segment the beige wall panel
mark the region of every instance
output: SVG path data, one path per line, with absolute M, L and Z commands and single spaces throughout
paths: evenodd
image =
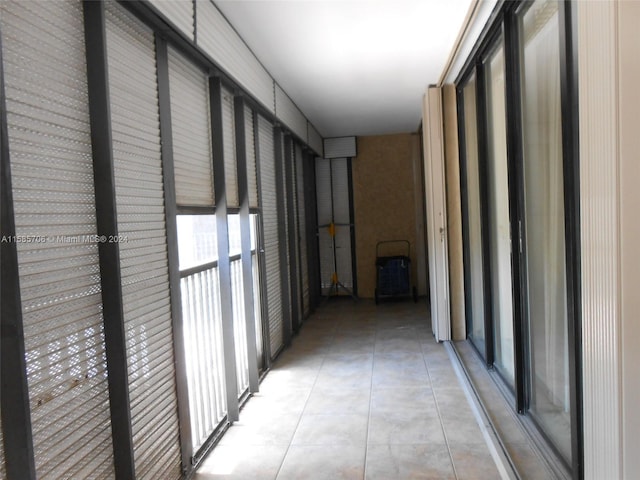
M 453 340 L 464 340 L 466 336 L 463 260 L 462 224 L 461 207 L 459 157 L 457 126 L 456 94 L 454 85 L 444 85 L 443 90 L 444 127 L 447 211 L 449 266 L 450 298 L 450 308 L 452 335 Z
M 623 396 L 622 401 L 623 417 L 622 421 L 623 435 L 623 479 L 636 478 L 640 469 L 640 412 L 637 407 L 640 396 L 640 377 L 637 372 L 640 361 L 640 350 L 637 343 L 640 338 L 640 323 L 637 317 L 640 310 L 640 296 L 638 296 L 638 285 L 640 281 L 640 256 L 637 249 L 640 244 L 640 222 L 638 218 L 640 207 L 640 192 L 637 187 L 640 177 L 640 163 L 637 156 L 640 151 L 640 122 L 637 115 L 640 110 L 640 96 L 637 89 L 640 84 L 640 44 L 637 33 L 637 27 L 640 23 L 640 2 L 620 2 L 618 14 L 619 28 L 619 53 L 620 157 L 621 247 L 622 289 L 621 293 L 622 307 L 622 354 Z
M 353 181 L 355 232 L 356 242 L 358 295 L 363 298 L 373 298 L 376 281 L 376 245 L 379 241 L 403 239 L 409 240 L 411 244 L 412 284 L 416 286 L 416 212 L 414 178 L 414 159 L 415 151 L 413 145 L 417 136 L 412 134 L 397 134 L 380 136 L 358 137 L 357 154 L 352 163 Z M 388 252 L 392 255 L 397 253 Z
M 580 227 L 581 255 L 582 337 L 584 464 L 584 480 L 622 479 L 622 414 L 621 323 L 621 255 L 619 151 L 619 106 L 617 50 L 618 30 L 617 2 L 576 2 L 577 16 L 580 129 Z

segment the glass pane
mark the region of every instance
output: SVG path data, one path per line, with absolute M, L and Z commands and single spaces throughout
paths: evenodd
M 215 215 L 177 215 L 177 222 L 178 245 L 179 261 L 179 269 L 183 270 L 215 261 L 218 259 L 216 230 Z
M 521 17 L 521 33 L 524 41 L 523 62 L 523 116 L 526 258 L 528 297 L 528 315 L 530 338 L 531 390 L 530 412 L 569 462 L 571 458 L 571 444 L 567 312 L 566 267 L 565 252 L 560 80 L 560 61 L 558 3 L 554 1 L 538 1 Z
M 228 222 L 229 251 L 229 256 L 231 257 L 236 255 L 240 255 L 242 251 L 241 239 L 240 214 L 231 214 L 227 216 Z
M 508 195 L 508 182 L 506 138 L 505 80 L 504 55 L 502 45 L 492 55 L 488 63 L 487 87 L 489 120 L 488 127 L 488 143 L 489 147 L 487 167 L 489 236 L 492 297 L 492 311 L 494 330 L 494 365 L 513 387 L 514 380 L 513 314 L 512 305 L 510 229 Z
M 478 157 L 476 95 L 476 78 L 472 76 L 463 90 L 466 174 L 468 229 L 468 238 L 467 238 L 469 254 L 468 265 L 470 283 L 468 295 L 471 302 L 470 321 L 468 336 L 484 356 L 485 350 L 484 305 L 484 293 L 482 251 L 482 243 L 479 170 Z

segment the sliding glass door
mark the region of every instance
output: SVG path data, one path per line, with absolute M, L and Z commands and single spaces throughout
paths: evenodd
M 576 260 L 579 243 L 575 222 L 578 210 L 576 199 L 577 160 L 571 156 L 572 128 L 569 99 L 576 93 L 571 90 L 570 74 L 564 66 L 570 53 L 570 3 L 550 0 L 536 0 L 531 2 L 507 3 L 458 83 L 459 123 L 463 202 L 467 336 L 490 367 L 494 369 L 512 390 L 515 410 L 530 418 L 562 460 L 576 472 L 581 469 L 580 394 L 577 379 L 580 359 L 579 323 Z
M 512 302 L 511 265 L 511 247 L 509 207 L 509 193 L 507 151 L 505 91 L 505 66 L 503 46 L 500 42 L 485 63 L 487 106 L 487 160 L 486 165 L 487 187 L 489 262 L 491 297 L 491 307 L 493 326 L 493 339 L 494 365 L 513 388 L 514 385 L 513 306 Z
M 461 127 L 461 138 L 463 138 L 464 158 L 464 163 L 461 169 L 462 174 L 464 202 L 466 213 L 463 226 L 467 242 L 465 249 L 465 275 L 468 288 L 468 298 L 466 311 L 468 336 L 478 350 L 484 354 L 486 347 L 485 318 L 483 250 L 481 203 L 480 170 L 478 151 L 477 104 L 476 90 L 477 86 L 475 74 L 471 74 L 461 91 L 464 123 Z
M 538 1 L 519 16 L 519 27 L 521 36 L 523 153 L 526 292 L 526 310 L 529 333 L 530 392 L 529 411 L 565 458 L 571 460 L 571 448 L 569 358 L 565 238 L 565 211 L 564 204 L 560 77 L 559 20 L 558 2 Z

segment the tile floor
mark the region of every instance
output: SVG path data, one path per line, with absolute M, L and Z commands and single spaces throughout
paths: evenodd
M 377 306 L 371 301 L 335 298 L 322 305 L 303 326 L 290 347 L 281 354 L 261 384 L 260 392 L 252 397 L 241 411 L 239 421 L 233 424 L 195 474 L 195 480 L 229 479 L 256 480 L 376 479 L 387 480 L 420 479 L 461 479 L 494 480 L 500 477 L 454 372 L 444 347 L 433 340 L 425 302 L 385 302 Z

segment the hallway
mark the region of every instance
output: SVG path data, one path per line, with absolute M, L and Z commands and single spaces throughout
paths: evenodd
M 229 429 L 216 447 L 203 462 L 194 477 L 198 480 L 229 479 L 310 479 L 461 479 L 494 480 L 500 477 L 458 381 L 443 345 L 435 343 L 432 337 L 426 305 L 422 302 L 415 304 L 408 301 L 383 303 L 377 307 L 371 300 L 354 301 L 340 298 L 331 300 L 318 308 L 294 339 L 291 346 L 281 354 L 262 383 L 259 394 L 254 395 L 240 412 L 240 420 Z

